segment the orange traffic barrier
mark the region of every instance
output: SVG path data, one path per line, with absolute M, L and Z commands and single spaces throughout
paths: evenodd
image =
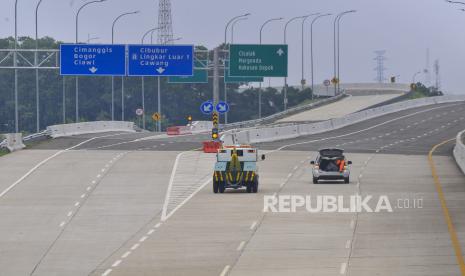
M 203 144 L 203 149 L 204 153 L 217 153 L 220 148 L 221 148 L 222 144 L 221 142 L 217 141 L 204 141 Z

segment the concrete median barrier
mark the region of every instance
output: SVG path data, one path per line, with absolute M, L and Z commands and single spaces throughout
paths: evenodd
M 465 96 L 462 95 L 458 96 L 444 96 L 424 98 L 395 103 L 389 105 L 361 111 L 338 118 L 316 123 L 306 124 L 279 126 L 258 127 L 245 130 L 228 131 L 223 135 L 222 139 L 226 144 L 235 141 L 235 143 L 256 143 L 269 142 L 295 138 L 301 136 L 314 134 L 334 130 L 377 117 L 413 108 L 437 104 L 458 102 L 465 101 Z M 232 135 L 234 137 L 227 137 Z
M 10 134 L 6 134 L 4 135 L 6 139 L 5 146 L 10 152 L 12 152 L 20 150 L 24 148 L 25 148 L 25 146 L 22 139 L 22 134 L 20 133 L 14 133 Z
M 59 125 L 55 125 L 47 127 L 47 131 L 52 138 L 56 138 L 61 137 L 95 133 L 112 132 L 118 131 L 125 132 L 135 132 L 133 122 L 109 121 L 98 121 L 94 122 L 89 122 Z
M 465 146 L 463 142 L 464 142 L 465 136 L 465 130 L 464 130 L 457 135 L 457 139 L 455 147 L 453 153 L 455 159 L 458 165 L 461 169 L 464 174 L 465 174 Z

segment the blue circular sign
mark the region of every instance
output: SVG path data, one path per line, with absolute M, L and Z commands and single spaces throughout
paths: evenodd
M 214 106 L 212 102 L 210 101 L 209 101 L 202 103 L 202 105 L 200 107 L 201 112 L 204 114 L 208 115 L 212 113 L 213 113 L 214 109 Z
M 223 114 L 229 112 L 229 106 L 226 102 L 220 101 L 216 106 L 216 111 L 221 114 Z

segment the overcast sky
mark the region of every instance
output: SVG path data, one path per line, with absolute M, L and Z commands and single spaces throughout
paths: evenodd
M 462 83 L 464 75 L 465 51 L 465 12 L 459 11 L 460 6 L 448 4 L 443 0 L 242 0 L 172 0 L 172 12 L 174 33 L 175 37 L 182 37 L 182 44 L 201 44 L 211 48 L 223 42 L 225 24 L 231 17 L 248 12 L 252 13 L 249 19 L 238 23 L 235 29 L 235 43 L 258 43 L 260 25 L 266 20 L 273 17 L 284 17 L 288 19 L 295 16 L 318 12 L 335 14 L 350 9 L 356 9 L 358 13 L 349 15 L 342 20 L 341 35 L 341 78 L 343 82 L 373 82 L 376 77 L 374 55 L 374 50 L 386 50 L 386 76 L 400 75 L 400 82 L 410 82 L 414 73 L 426 67 L 426 50 L 430 48 L 431 58 L 431 70 L 436 59 L 440 59 L 442 87 L 446 93 L 465 94 Z M 107 2 L 90 5 L 81 13 L 79 31 L 80 40 L 85 41 L 88 36 L 100 38 L 95 43 L 111 43 L 111 25 L 114 18 L 123 12 L 141 10 L 140 14 L 124 18 L 117 24 L 115 39 L 116 43 L 139 43 L 144 32 L 156 26 L 158 13 L 158 0 L 107 0 Z M 50 36 L 62 41 L 73 42 L 75 36 L 74 21 L 75 11 L 85 0 L 43 0 L 39 17 L 39 36 Z M 315 81 L 320 83 L 325 79 L 331 78 L 333 70 L 333 42 L 332 23 L 334 16 L 322 19 L 315 24 L 314 40 L 315 62 Z M 288 40 L 290 52 L 289 84 L 299 84 L 301 76 L 301 22 L 294 22 L 289 27 Z M 34 13 L 37 0 L 18 0 L 18 31 L 20 36 L 34 36 Z M 1 0 L 3 5 L 0 11 L 0 37 L 14 36 L 14 0 Z M 283 42 L 284 21 L 271 23 L 264 31 L 264 43 L 276 44 Z M 306 40 L 305 51 L 309 53 L 310 19 L 306 26 Z M 306 57 L 306 79 L 309 79 L 309 55 Z M 282 85 L 282 79 L 274 79 L 272 85 Z M 418 80 L 424 81 L 424 76 L 420 75 Z M 432 73 L 432 82 L 436 77 Z

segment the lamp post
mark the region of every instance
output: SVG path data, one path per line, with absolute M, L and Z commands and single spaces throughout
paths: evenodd
M 339 87 L 340 80 L 339 77 L 339 71 L 340 73 L 339 66 L 340 49 L 339 40 L 340 34 L 339 27 L 340 21 L 343 16 L 349 13 L 353 13 L 357 11 L 353 10 L 350 10 L 341 13 L 337 15 L 334 21 L 334 77 L 337 81 L 334 83 L 335 87 L 335 95 L 337 95 Z
M 244 18 L 240 18 L 234 21 L 231 26 L 231 44 L 235 43 L 234 42 L 234 32 L 235 26 L 238 22 L 248 20 L 248 18 L 246 17 L 242 17 Z
M 241 15 L 233 17 L 233 18 L 228 21 L 225 27 L 224 40 L 224 46 L 226 50 L 227 44 L 227 35 L 228 29 L 231 23 L 232 23 L 238 19 L 247 17 L 251 15 L 250 13 L 246 13 L 246 14 Z M 224 101 L 227 102 L 227 92 L 226 73 L 227 71 L 225 67 L 224 74 Z M 228 113 L 225 113 L 224 117 L 224 121 L 226 125 L 228 122 Z M 219 104 L 215 102 L 214 105 Z M 214 98 L 216 98 L 215 95 Z M 219 99 L 219 94 L 218 97 Z
M 300 16 L 294 17 L 287 21 L 284 28 L 284 44 L 287 44 L 287 29 L 289 24 L 294 21 L 299 19 L 303 19 L 309 15 L 304 15 L 306 16 Z M 287 110 L 287 100 L 288 102 L 287 95 L 287 77 L 285 77 L 284 80 L 284 110 Z
M 78 37 L 79 33 L 78 29 L 79 25 L 79 16 L 82 10 L 87 6 L 94 3 L 99 3 L 107 1 L 108 0 L 94 0 L 96 1 L 91 1 L 84 4 L 79 8 L 76 14 L 75 21 L 75 43 L 78 44 L 79 42 Z M 76 75 L 75 82 L 75 90 L 76 95 L 75 96 L 76 100 L 75 104 L 76 106 L 75 110 L 76 118 L 76 123 L 80 122 L 79 121 L 79 79 Z
M 305 63 L 305 56 L 304 52 L 305 44 L 305 27 L 304 29 L 306 20 L 312 16 L 318 15 L 321 13 L 313 13 L 315 14 L 311 14 L 304 17 L 302 21 L 301 34 L 301 41 L 302 45 L 301 57 L 301 80 L 302 90 L 304 90 L 305 86 L 305 81 L 304 77 L 305 69 L 304 67 Z
M 313 46 L 313 27 L 316 21 L 321 18 L 324 17 L 332 15 L 329 13 L 327 14 L 320 15 L 314 18 L 311 23 L 311 30 L 310 34 L 311 38 L 311 76 L 311 81 L 312 97 L 312 101 L 314 98 L 314 65 Z
M 124 86 L 124 76 L 122 76 L 121 81 L 121 121 L 125 121 L 125 102 L 124 97 L 125 99 Z M 112 25 L 112 44 L 114 44 L 114 40 L 115 26 L 118 20 L 125 16 L 139 13 L 139 11 L 132 11 L 134 12 L 129 12 L 123 13 L 116 17 Z M 112 120 L 114 120 L 114 78 L 112 75 Z
M 146 127 L 146 122 L 145 103 L 145 78 L 146 77 L 142 76 L 141 81 L 141 85 L 142 89 L 141 90 L 142 96 L 141 94 L 142 102 L 142 107 L 143 111 L 142 120 L 143 120 L 142 127 L 145 131 Z M 147 35 L 151 33 L 153 34 L 154 31 L 160 29 L 158 28 L 153 28 L 149 30 L 142 36 L 141 43 L 143 46 Z
M 19 120 L 18 99 L 18 79 L 17 58 L 17 53 L 18 37 L 17 32 L 18 34 L 17 27 L 17 10 L 18 0 L 16 0 L 15 3 L 15 42 L 14 49 L 15 49 L 13 57 L 14 67 L 14 80 L 15 90 L 14 94 L 15 106 L 15 132 L 19 134 Z
M 161 126 L 162 128 L 161 121 L 161 117 L 163 117 L 161 111 L 161 78 L 159 75 L 157 78 L 157 92 L 158 90 L 157 97 L 157 111 L 160 115 L 160 120 L 158 120 L 158 125 L 157 123 L 158 129 L 158 131 L 161 132 Z M 182 37 L 176 37 L 178 38 L 170 39 L 169 39 L 165 41 L 165 45 L 166 45 L 173 42 L 178 41 L 182 39 Z
M 39 79 L 38 58 L 38 47 L 39 49 L 38 42 L 38 13 L 39 7 L 41 4 L 43 0 L 39 0 L 39 1 L 36 6 L 35 13 L 35 45 L 36 51 L 34 57 L 34 64 L 36 68 L 35 72 L 36 78 L 36 133 L 39 133 L 40 129 L 40 97 L 39 93 L 40 89 L 39 84 Z
M 260 29 L 259 36 L 259 40 L 260 46 L 262 43 L 262 35 L 264 27 L 269 23 L 275 21 L 279 21 L 284 19 L 281 17 L 279 18 L 273 18 L 268 20 L 263 23 Z M 260 82 L 259 85 L 259 100 L 258 98 L 259 106 L 259 119 L 261 119 L 262 115 L 262 82 Z

